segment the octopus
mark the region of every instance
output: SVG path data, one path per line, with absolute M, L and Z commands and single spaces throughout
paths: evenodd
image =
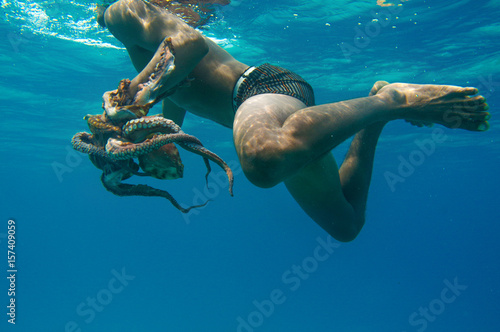
M 134 185 L 122 182 L 133 176 L 149 176 L 161 180 L 182 178 L 184 167 L 175 144 L 188 151 L 199 155 L 203 158 L 207 171 L 205 178 L 208 184 L 208 176 L 211 171 L 210 161 L 214 162 L 224 170 L 228 178 L 230 195 L 233 196 L 233 174 L 228 164 L 216 154 L 210 151 L 194 136 L 184 133 L 176 123 L 159 115 L 148 115 L 149 109 L 156 103 L 175 89 L 160 93 L 160 87 L 174 68 L 174 54 L 170 38 L 163 41 L 163 49 L 160 53 L 161 57 L 153 72 L 144 83 L 139 84 L 139 89 L 133 97 L 127 93 L 131 82 L 127 79 L 120 81 L 118 89 L 104 93 L 103 107 L 105 111 L 101 114 L 84 116 L 91 133 L 79 132 L 72 137 L 72 148 L 88 155 L 94 166 L 103 171 L 100 180 L 107 191 L 119 196 L 151 196 L 167 198 L 180 212 L 187 213 L 192 209 L 204 206 L 209 202 L 184 208 L 166 191 L 143 184 Z

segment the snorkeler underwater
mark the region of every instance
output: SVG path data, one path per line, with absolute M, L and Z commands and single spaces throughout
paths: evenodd
M 496 112 L 500 88 L 496 18 L 500 12 L 500 3 L 447 0 L 433 5 L 424 0 L 362 1 L 128 0 L 88 2 L 76 0 L 6 0 L 2 2 L 4 118 L 2 216 L 0 244 L 6 251 L 6 317 L 0 325 L 17 325 L 21 331 L 347 331 L 494 331 L 497 326 L 498 232 L 499 134 Z M 50 298 L 51 306 L 40 305 Z

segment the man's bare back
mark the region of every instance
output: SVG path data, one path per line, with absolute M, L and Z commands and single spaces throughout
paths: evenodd
M 376 82 L 368 97 L 322 105 L 307 105 L 308 98 L 285 93 L 257 93 L 243 101 L 237 109 L 233 109 L 233 90 L 248 66 L 236 60 L 224 50 L 173 15 L 163 9 L 142 0 L 120 0 L 107 9 L 104 15 L 106 26 L 125 46 L 139 74 L 132 82 L 133 95 L 154 71 L 161 58 L 159 47 L 165 38 L 171 38 L 175 52 L 175 70 L 163 80 L 160 89 L 166 91 L 182 83 L 164 105 L 164 116 L 182 124 L 185 110 L 232 128 L 235 146 L 245 175 L 254 185 L 267 188 L 283 182 L 293 197 L 308 215 L 332 236 L 341 241 L 350 241 L 358 235 L 365 222 L 365 210 L 377 141 L 384 126 L 388 121 L 403 119 L 416 123 L 437 123 L 450 128 L 458 128 L 473 131 L 488 130 L 488 107 L 483 96 L 475 96 L 477 89 L 448 86 Z M 345 160 L 339 169 L 330 151 L 354 134 L 355 136 Z M 298 79 L 292 87 L 302 91 L 304 86 Z

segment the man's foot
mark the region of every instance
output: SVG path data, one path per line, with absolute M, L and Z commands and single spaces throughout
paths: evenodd
M 379 90 L 380 90 L 385 86 L 391 84 L 386 81 L 377 81 L 372 88 L 369 94 L 369 96 L 371 96 L 376 95 Z M 434 124 L 433 123 L 418 121 L 409 120 L 405 120 L 405 121 L 410 123 L 415 126 L 419 127 L 423 127 L 425 126 L 430 127 Z
M 400 83 L 393 83 L 395 84 L 382 85 L 382 88 L 376 89 L 376 94 L 386 98 L 396 109 L 396 117 L 410 121 L 424 124 L 437 123 L 445 126 L 449 128 L 458 128 L 473 131 L 484 131 L 490 128 L 488 122 L 490 118 L 490 114 L 486 112 L 489 108 L 483 96 L 475 96 L 478 92 L 477 88 L 440 85 L 423 85 Z

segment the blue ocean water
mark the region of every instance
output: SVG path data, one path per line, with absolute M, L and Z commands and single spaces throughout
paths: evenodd
M 231 131 L 194 116 L 188 116 L 183 128 L 234 166 L 235 176 L 234 198 L 227 193 L 227 184 L 215 166 L 209 189 L 205 187 L 203 162 L 198 156 L 180 151 L 185 165 L 184 179 L 167 182 L 148 182 L 171 192 L 184 205 L 206 198 L 212 199 L 208 206 L 184 216 L 162 198 L 115 197 L 101 186 L 98 171 L 84 155 L 73 151 L 69 142 L 74 133 L 87 129 L 83 115 L 101 113 L 101 93 L 114 88 L 120 79 L 136 75 L 124 49 L 106 30 L 98 28 L 93 17 L 94 3 L 83 1 L 2 1 L 0 30 L 1 144 L 0 276 L 0 331 L 237 331 L 242 332 L 497 331 L 499 323 L 499 244 L 498 177 L 500 122 L 495 113 L 500 103 L 499 1 L 439 1 L 410 0 L 393 7 L 380 7 L 375 0 L 354 1 L 288 0 L 231 0 L 202 31 L 246 64 L 270 62 L 296 71 L 314 86 L 318 104 L 365 96 L 376 80 L 477 86 L 488 99 L 493 116 L 489 132 L 473 133 L 450 129 L 416 128 L 402 121 L 388 124 L 379 143 L 367 211 L 367 223 L 358 238 L 350 243 L 336 243 L 301 211 L 282 185 L 266 190 L 253 187 L 240 171 L 232 143 Z M 8 323 L 9 287 L 7 257 L 9 219 L 16 221 L 16 325 Z M 348 141 L 333 152 L 340 163 L 347 149 Z M 393 182 L 390 174 L 399 175 L 401 181 Z

